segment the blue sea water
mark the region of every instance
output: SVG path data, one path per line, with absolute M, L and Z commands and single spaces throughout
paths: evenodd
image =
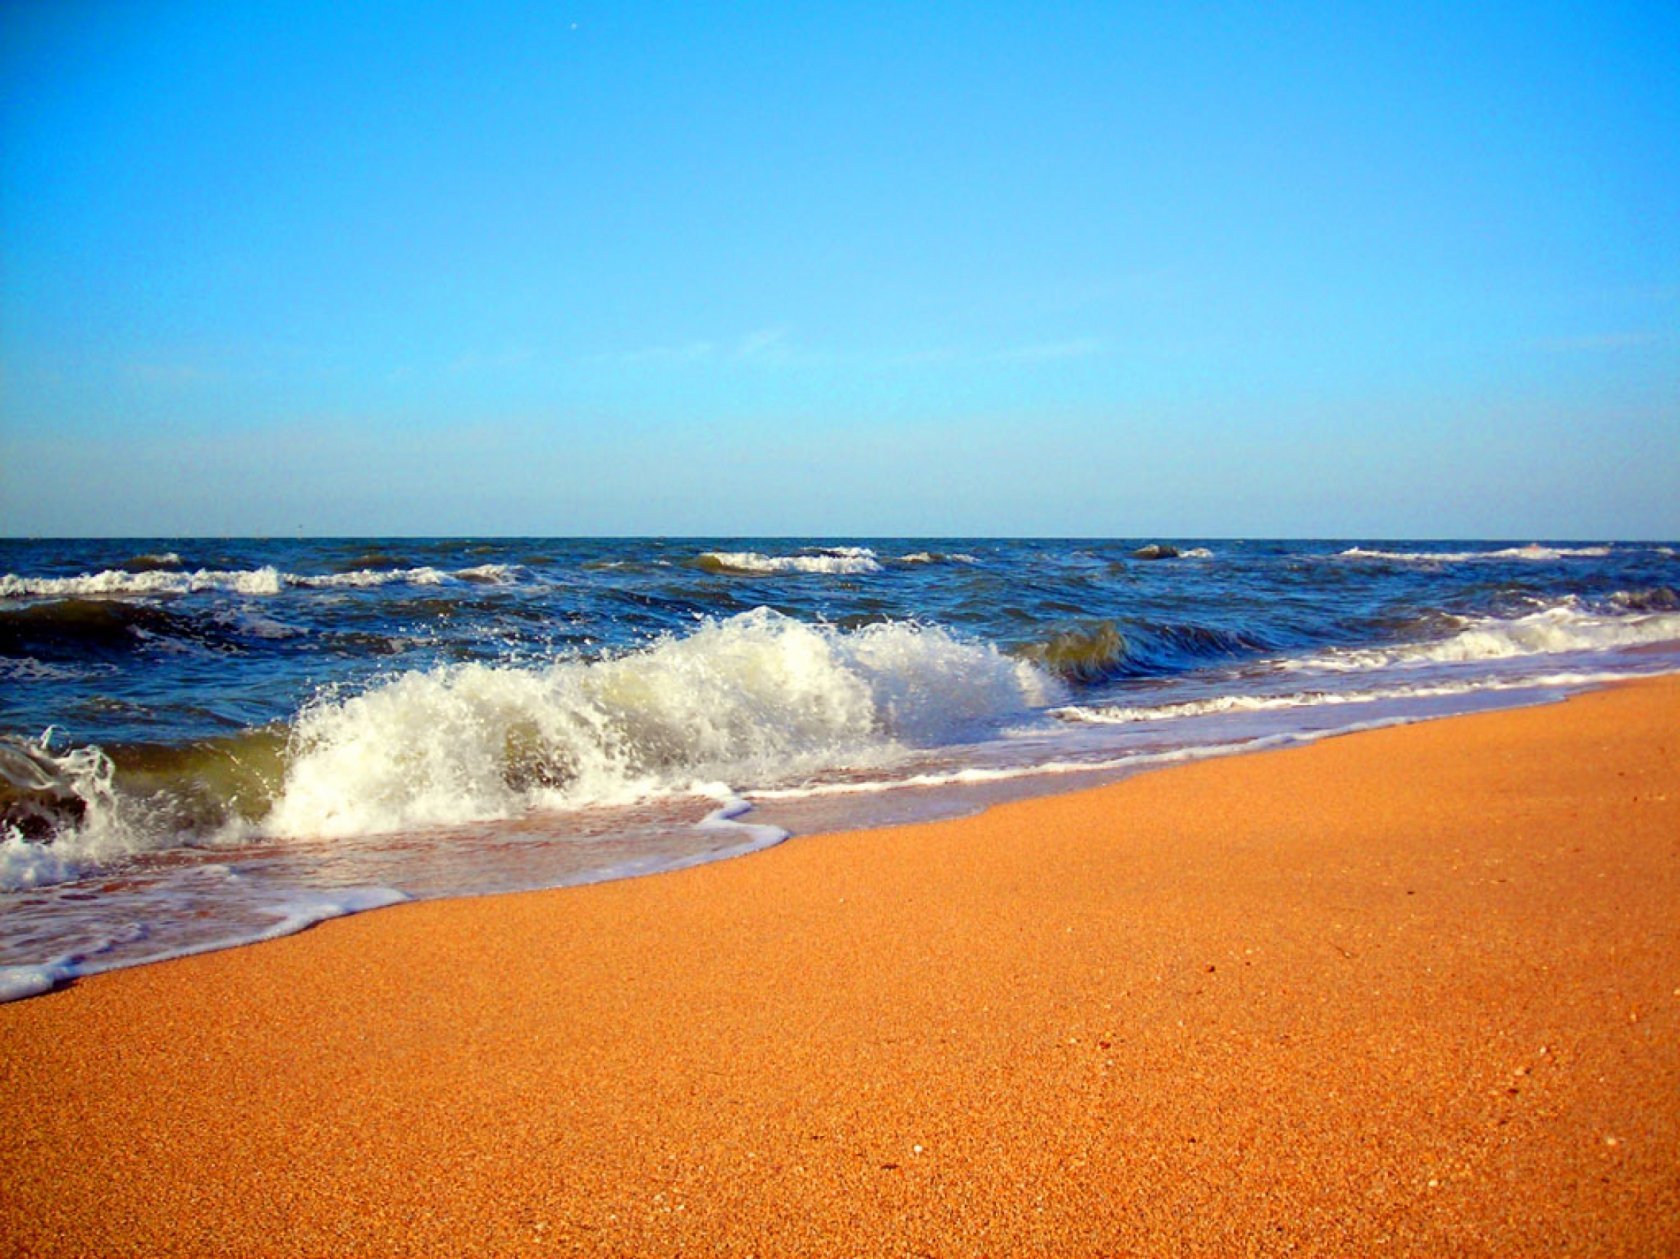
M 0 997 L 28 995 L 80 974 L 285 933 L 326 917 L 403 900 L 563 885 L 668 868 L 752 850 L 792 834 L 967 811 L 998 799 L 1111 779 L 1150 765 L 1492 706 L 1542 702 L 1604 681 L 1680 668 L 1680 560 L 1672 543 L 897 539 L 536 539 L 0 540 Z

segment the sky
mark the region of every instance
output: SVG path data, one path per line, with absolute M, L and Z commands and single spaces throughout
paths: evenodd
M 0 535 L 951 535 L 1635 539 L 1680 537 L 1680 5 L 1649 3 L 1089 4 L 515 3 L 10 0 L 0 8 Z

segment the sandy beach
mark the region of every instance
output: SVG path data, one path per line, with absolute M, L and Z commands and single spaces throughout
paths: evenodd
M 1012 804 L 957 822 L 796 839 L 765 854 L 677 873 L 559 892 L 400 906 L 261 945 L 97 977 L 0 1010 L 0 1250 L 23 1254 L 621 1253 L 852 1254 L 1164 1253 L 1659 1254 L 1680 1252 L 1680 680 L 1666 678 L 1527 710 L 1463 717 L 1163 770 L 1095 791 Z

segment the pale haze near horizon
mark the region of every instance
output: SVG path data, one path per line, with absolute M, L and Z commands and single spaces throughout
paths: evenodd
M 0 10 L 0 530 L 12 535 L 374 534 L 1323 536 L 1674 539 L 1680 527 L 1680 10 L 1669 4 L 1488 6 L 859 6 L 123 4 L 25 1 Z

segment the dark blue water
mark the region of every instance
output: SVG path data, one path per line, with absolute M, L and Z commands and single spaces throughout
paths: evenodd
M 757 847 L 789 831 L 927 815 L 1194 755 L 1497 704 L 1536 702 L 1609 678 L 1680 667 L 1680 564 L 1672 545 L 1602 543 L 1134 540 L 153 539 L 109 541 L 0 541 L 0 959 L 19 993 L 76 973 L 287 930 L 322 916 L 396 899 L 544 886 L 661 868 Z

